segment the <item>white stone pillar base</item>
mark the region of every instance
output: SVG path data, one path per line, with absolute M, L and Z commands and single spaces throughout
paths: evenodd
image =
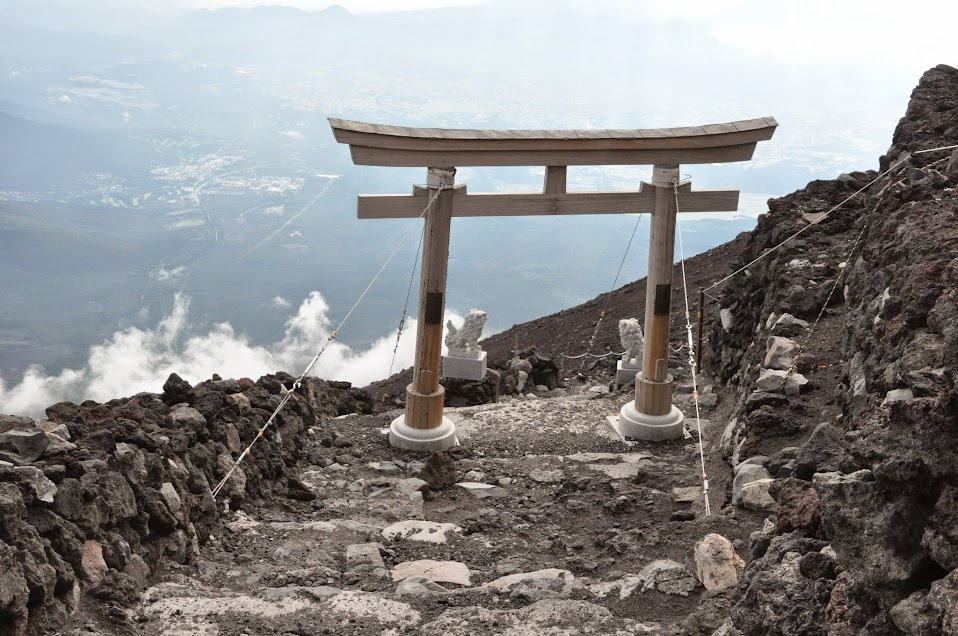
M 413 428 L 405 424 L 405 414 L 393 420 L 390 426 L 389 438 L 390 444 L 394 447 L 416 452 L 436 452 L 446 450 L 458 444 L 455 426 L 450 419 L 443 417 L 441 425 L 435 428 L 427 429 Z
M 624 437 L 647 441 L 663 441 L 684 438 L 684 414 L 673 404 L 668 414 L 659 416 L 647 415 L 636 410 L 633 400 L 622 407 L 616 422 L 612 425 L 616 432 Z

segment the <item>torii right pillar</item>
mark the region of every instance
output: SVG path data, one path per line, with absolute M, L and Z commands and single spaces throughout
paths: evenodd
M 641 371 L 635 378 L 635 399 L 621 408 L 616 430 L 623 436 L 648 441 L 661 441 L 681 438 L 684 434 L 683 426 L 684 414 L 672 404 L 673 378 L 668 372 L 669 344 L 672 280 L 677 209 L 676 204 L 675 189 L 679 176 L 679 165 L 654 165 L 651 185 L 655 187 L 655 202 L 651 225 L 649 259 L 646 292 L 645 319 L 645 340 Z

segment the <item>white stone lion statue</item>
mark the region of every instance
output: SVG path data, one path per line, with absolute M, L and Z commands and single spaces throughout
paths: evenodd
M 619 332 L 621 345 L 625 349 L 625 353 L 622 359 L 624 364 L 638 365 L 642 363 L 640 359 L 643 353 L 644 341 L 643 331 L 637 318 L 633 318 L 619 320 Z
M 450 350 L 463 350 L 473 352 L 481 351 L 481 347 L 477 343 L 481 335 L 487 316 L 486 312 L 476 309 L 471 309 L 466 316 L 462 327 L 457 329 L 451 321 L 447 321 L 448 332 L 445 338 L 445 343 Z

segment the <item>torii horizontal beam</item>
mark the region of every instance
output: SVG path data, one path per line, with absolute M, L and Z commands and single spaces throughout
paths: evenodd
M 429 166 L 533 166 L 691 164 L 751 160 L 757 142 L 770 139 L 778 125 L 773 116 L 719 124 L 670 128 L 623 130 L 608 129 L 590 130 L 490 130 L 415 128 L 383 125 L 329 118 L 337 142 L 349 144 L 354 164 L 361 165 L 418 167 Z
M 500 194 L 490 193 L 468 194 L 464 185 L 454 189 L 452 217 L 532 216 L 551 216 L 634 213 L 652 213 L 655 208 L 655 188 L 643 184 L 638 191 Z M 418 218 L 428 201 L 428 189 L 416 187 L 412 195 L 358 195 L 358 219 Z M 734 211 L 738 210 L 739 190 L 730 189 L 691 191 L 690 183 L 680 187 L 678 203 L 681 212 L 713 212 Z

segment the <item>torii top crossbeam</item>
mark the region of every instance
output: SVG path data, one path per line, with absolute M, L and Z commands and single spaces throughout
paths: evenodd
M 336 119 L 329 119 L 337 142 L 349 144 L 354 164 L 361 165 L 409 167 L 450 166 L 463 167 L 486 166 L 546 166 L 711 163 L 750 160 L 757 142 L 771 139 L 777 124 L 772 116 L 719 124 L 672 128 L 625 130 L 491 130 L 416 128 L 383 125 Z
M 667 439 L 682 436 L 682 413 L 671 404 L 672 379 L 668 372 L 668 338 L 676 212 L 736 211 L 739 193 L 735 190 L 692 191 L 689 183 L 679 183 L 679 164 L 716 163 L 751 160 L 757 143 L 771 138 L 778 124 L 773 117 L 767 117 L 726 123 L 674 128 L 622 130 L 482 130 L 398 127 L 330 118 L 330 124 L 337 141 L 348 145 L 356 165 L 429 168 L 426 188 L 415 187 L 411 195 L 359 195 L 359 218 L 417 218 L 426 208 L 414 381 L 407 389 L 406 412 L 390 426 L 390 439 L 394 446 L 421 451 L 441 450 L 456 443 L 455 427 L 442 413 L 444 391 L 440 383 L 442 317 L 444 309 L 450 223 L 452 216 L 549 215 L 652 212 L 645 318 L 645 345 L 641 371 L 636 378 L 635 400 L 624 406 L 620 414 L 621 434 L 644 439 Z M 456 166 L 545 166 L 543 192 L 519 194 L 467 194 L 465 187 L 453 185 Z M 633 192 L 566 192 L 568 165 L 640 165 L 654 165 L 652 182 Z

